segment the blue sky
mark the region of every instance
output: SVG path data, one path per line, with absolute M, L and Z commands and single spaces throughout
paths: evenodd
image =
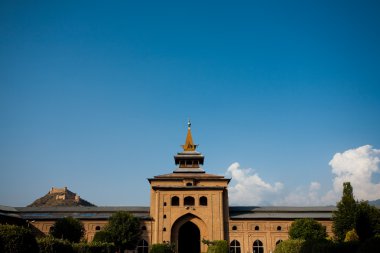
M 334 203 L 339 197 L 341 180 L 351 180 L 358 198 L 369 199 L 380 198 L 379 160 L 380 156 L 380 14 L 380 3 L 376 1 L 195 1 L 117 1 L 105 3 L 101 1 L 0 1 L 0 205 L 25 206 L 48 192 L 49 188 L 67 186 L 87 200 L 98 205 L 149 205 L 149 185 L 146 178 L 171 172 L 174 168 L 173 156 L 185 141 L 187 119 L 191 117 L 194 140 L 205 157 L 205 171 L 232 177 L 230 199 L 232 204 L 259 205 L 320 205 Z M 361 188 L 367 182 L 370 188 Z

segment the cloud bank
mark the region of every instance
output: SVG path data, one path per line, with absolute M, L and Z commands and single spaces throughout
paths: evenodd
M 330 205 L 335 204 L 341 198 L 343 182 L 351 181 L 354 191 L 355 197 L 360 200 L 369 200 L 380 199 L 380 182 L 375 182 L 376 174 L 380 174 L 380 150 L 376 149 L 369 145 L 347 150 L 341 153 L 336 153 L 329 163 L 333 178 L 331 188 L 325 193 L 321 193 L 321 184 L 318 182 L 310 182 L 308 186 L 299 186 L 294 190 L 289 191 L 283 182 L 279 182 L 269 183 L 262 179 L 256 171 L 250 168 L 241 168 L 238 162 L 231 164 L 227 170 L 226 175 L 232 179 L 229 189 L 229 194 L 231 205 L 292 205 L 301 206 L 324 205 Z
M 333 158 L 329 163 L 332 168 L 332 173 L 334 174 L 333 185 L 333 192 L 342 192 L 343 186 L 342 188 L 343 182 L 349 181 L 353 187 L 355 198 L 362 200 L 369 200 L 380 199 L 380 183 L 374 182 L 375 173 L 380 173 L 380 149 L 374 149 L 371 145 L 366 145 L 355 149 L 351 149 L 344 152 L 335 154 Z

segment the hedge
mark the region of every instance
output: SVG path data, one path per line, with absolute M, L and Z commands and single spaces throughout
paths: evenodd
M 298 239 L 294 239 L 292 240 L 287 240 L 283 241 L 277 245 L 274 251 L 274 253 L 300 253 L 305 240 Z
M 228 253 L 229 251 L 229 247 L 227 241 L 223 240 L 217 240 L 210 242 L 208 245 L 207 253 Z
M 30 229 L 19 226 L 13 225 L 0 225 L 0 252 L 7 253 L 38 253 L 39 249 L 35 238 Z
M 174 246 L 173 244 L 163 243 L 161 244 L 153 244 L 151 247 L 150 253 L 173 253 L 174 251 Z
M 41 253 L 74 253 L 74 251 L 72 245 L 69 241 L 55 238 L 51 236 L 45 236 L 47 237 L 38 238 L 37 241 L 39 246 L 40 252 Z
M 287 240 L 280 243 L 275 249 L 274 253 L 354 253 L 358 252 L 359 244 L 358 242 L 349 242 L 335 243 L 331 241 L 326 240 L 316 241 L 294 240 Z M 365 252 L 373 252 L 371 251 L 362 251 Z
M 99 242 L 93 242 L 89 243 L 77 243 L 73 244 L 73 248 L 75 253 L 112 253 L 116 252 L 116 249 L 113 243 Z

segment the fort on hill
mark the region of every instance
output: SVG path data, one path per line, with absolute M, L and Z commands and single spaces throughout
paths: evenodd
M 96 206 L 91 203 L 83 199 L 81 199 L 79 195 L 70 191 L 67 187 L 62 188 L 58 188 L 52 187 L 50 191 L 44 196 L 34 201 L 32 204 L 28 205 L 28 207 L 52 207 L 65 206 L 69 207 L 78 206 Z

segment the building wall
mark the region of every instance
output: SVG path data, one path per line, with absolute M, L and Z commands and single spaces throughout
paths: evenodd
M 264 253 L 268 253 L 273 252 L 275 248 L 277 243 L 281 240 L 286 240 L 290 237 L 288 235 L 289 229 L 293 221 L 294 220 L 230 220 L 229 233 L 229 241 L 237 240 L 240 244 L 242 253 L 253 253 L 253 244 L 256 240 L 260 240 L 263 244 L 264 248 Z M 332 220 L 324 220 L 319 222 L 326 227 L 326 230 L 329 236 L 333 236 L 332 227 Z
M 293 220 L 230 220 L 228 230 L 228 242 L 236 240 L 240 243 L 241 253 L 253 253 L 253 245 L 254 241 L 259 240 L 263 243 L 264 249 L 264 253 L 269 253 L 274 251 L 276 244 L 279 240 L 284 240 L 288 239 L 288 234 L 290 226 Z M 153 238 L 155 222 L 146 220 L 141 221 L 141 226 L 143 230 L 142 238 L 150 245 L 154 243 L 160 243 L 164 241 L 171 242 L 173 236 L 171 229 L 175 225 L 171 218 L 166 221 L 162 220 L 162 227 L 168 227 L 167 231 L 160 231 L 159 237 L 163 241 L 154 241 Z M 85 240 L 92 241 L 94 236 L 97 231 L 104 229 L 108 222 L 107 220 L 82 220 L 86 231 L 85 236 Z M 198 207 L 196 204 L 195 209 L 199 211 L 193 214 L 198 214 L 201 219 L 207 220 L 203 225 L 199 222 L 192 220 L 201 229 L 207 229 L 210 224 L 209 220 L 213 220 L 209 216 L 213 207 Z M 49 234 L 50 228 L 54 225 L 54 220 L 38 221 L 30 222 L 29 224 L 45 234 Z M 214 240 L 221 239 L 221 235 L 217 225 L 211 233 L 201 234 L 202 239 Z M 321 220 L 320 222 L 326 229 L 329 236 L 333 236 L 331 220 Z M 181 216 L 184 205 L 173 208 L 173 212 L 169 217 L 177 217 Z M 201 252 L 207 252 L 207 246 L 202 243 Z M 168 209 L 163 208 L 163 213 Z M 163 198 L 164 201 L 169 196 Z M 208 215 L 200 215 L 204 213 Z M 210 236 L 214 233 L 214 237 Z M 218 206 L 218 201 L 215 202 Z

